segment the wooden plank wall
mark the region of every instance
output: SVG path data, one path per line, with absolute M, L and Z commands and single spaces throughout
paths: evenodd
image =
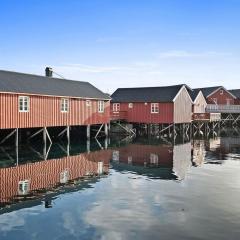
M 0 129 L 21 128 L 44 127 L 44 126 L 51 127 L 55 126 L 80 125 L 96 124 L 109 123 L 110 119 L 110 102 L 105 100 L 105 109 L 104 113 L 98 113 L 98 100 L 91 100 L 91 107 L 86 107 L 86 100 L 82 99 L 73 98 L 69 98 L 69 108 L 70 108 L 68 113 L 62 113 L 60 109 L 61 101 L 61 97 L 53 97 L 43 96 L 29 95 L 23 94 L 30 97 L 30 112 L 18 112 L 18 98 L 19 94 L 0 93 Z

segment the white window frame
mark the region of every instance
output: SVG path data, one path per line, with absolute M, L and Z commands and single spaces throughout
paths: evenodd
M 62 114 L 63 113 L 65 113 L 69 112 L 69 99 L 67 98 L 61 98 L 61 105 L 60 106 Z
M 119 112 L 120 110 L 120 103 L 113 103 L 113 111 L 115 112 Z
M 129 109 L 133 108 L 133 103 L 129 103 L 128 106 L 128 108 L 131 108 Z
M 86 105 L 87 107 L 91 107 L 92 103 L 91 105 L 91 100 L 86 100 Z
M 30 108 L 30 97 L 28 96 L 19 96 L 18 100 L 18 104 L 19 112 L 29 112 Z
M 98 112 L 100 113 L 104 113 L 105 104 L 104 101 L 100 100 L 102 101 L 98 101 Z
M 152 114 L 156 114 L 159 113 L 159 103 L 151 103 L 151 112 Z
M 19 181 L 18 184 L 18 193 L 21 195 L 25 195 L 29 193 L 30 189 L 30 181 L 28 180 L 21 180 L 23 181 Z
M 151 153 L 150 156 L 150 164 L 153 165 L 158 165 L 159 158 L 157 154 Z
M 223 95 L 223 90 L 221 89 L 220 91 L 220 95 Z

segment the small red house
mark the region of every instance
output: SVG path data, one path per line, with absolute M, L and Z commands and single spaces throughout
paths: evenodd
M 124 120 L 130 123 L 160 124 L 185 123 L 190 123 L 192 119 L 192 100 L 188 92 L 188 87 L 185 84 L 179 85 L 160 87 L 154 87 L 132 88 L 120 88 L 115 91 L 111 96 L 111 120 Z
M 236 100 L 236 96 L 231 92 L 222 86 L 217 86 L 215 87 L 211 87 L 192 89 L 195 91 L 199 91 L 201 90 L 208 104 L 225 105 L 234 105 Z

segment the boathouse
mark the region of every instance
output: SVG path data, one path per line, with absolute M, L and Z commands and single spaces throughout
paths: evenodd
M 189 87 L 183 84 L 182 85 L 178 85 L 159 87 L 128 88 L 120 88 L 115 91 L 111 96 L 111 120 L 123 120 L 129 123 L 159 124 L 173 124 L 190 123 L 192 119 L 192 100 L 188 92 Z
M 14 129 L 5 139 L 0 138 L 0 143 L 12 135 L 20 129 L 27 128 L 41 128 L 49 138 L 47 128 L 54 127 L 66 127 L 69 136 L 69 126 L 86 126 L 88 138 L 90 135 L 90 126 L 93 125 L 105 126 L 105 133 L 107 134 L 108 125 L 110 121 L 110 97 L 99 90 L 88 82 L 76 81 L 52 77 L 52 68 L 46 68 L 46 75 L 42 76 L 15 72 L 0 70 L 0 130 L 5 129 Z

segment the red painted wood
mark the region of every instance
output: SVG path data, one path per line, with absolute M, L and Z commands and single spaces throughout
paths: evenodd
M 21 128 L 44 127 L 44 126 L 51 127 L 56 126 L 77 125 L 81 125 L 109 123 L 110 119 L 110 102 L 105 100 L 105 109 L 104 113 L 98 113 L 98 100 L 91 100 L 91 107 L 86 107 L 86 99 L 69 98 L 69 112 L 65 113 L 62 113 L 60 108 L 61 102 L 61 97 L 40 96 L 24 94 L 24 96 L 30 96 L 30 112 L 18 112 L 18 96 L 23 94 L 16 94 L 0 93 L 0 129 Z
M 126 118 L 127 121 L 131 123 L 173 123 L 173 110 L 174 108 L 173 103 L 159 103 L 159 113 L 151 113 L 151 103 L 147 103 L 147 105 L 144 104 L 146 103 L 133 103 L 133 108 L 129 108 L 129 104 L 127 103 L 121 103 L 120 106 L 120 112 L 127 112 L 127 114 L 125 114 Z M 116 119 L 117 112 L 113 112 L 112 117 Z M 113 105 L 111 102 L 111 110 L 113 110 Z
M 219 90 L 211 95 L 207 98 L 207 103 L 210 104 L 215 104 L 214 99 L 214 98 L 217 99 L 217 104 L 224 105 L 228 104 L 227 103 L 227 99 L 230 99 L 230 105 L 235 104 L 235 98 L 234 100 L 233 96 L 223 89 L 220 89 Z M 221 95 L 221 90 L 224 92 Z
M 28 180 L 30 181 L 30 191 L 32 191 L 44 188 L 51 188 L 57 185 L 60 181 L 60 173 L 64 171 L 64 170 L 68 170 L 69 174 L 69 180 L 77 179 L 84 176 L 89 173 L 97 174 L 98 166 L 98 161 L 104 161 L 103 166 L 103 171 L 107 173 L 109 170 L 109 162 L 112 156 L 112 150 L 102 150 L 94 152 L 88 153 L 83 153 L 75 156 L 71 156 L 55 159 L 26 164 L 8 168 L 0 168 L 0 190 L 0 202 L 9 202 L 11 198 L 18 195 L 18 185 L 19 181 Z
M 150 145 L 132 144 L 127 145 L 129 146 L 118 148 L 120 149 L 114 149 L 119 151 L 119 161 L 123 163 L 128 163 L 128 160 L 130 156 L 132 159 L 132 164 L 134 164 L 144 166 L 144 164 L 151 164 L 150 159 L 150 154 L 154 154 L 158 155 L 158 165 L 169 167 L 173 167 L 173 147 L 171 146 L 166 145 L 158 146 Z

